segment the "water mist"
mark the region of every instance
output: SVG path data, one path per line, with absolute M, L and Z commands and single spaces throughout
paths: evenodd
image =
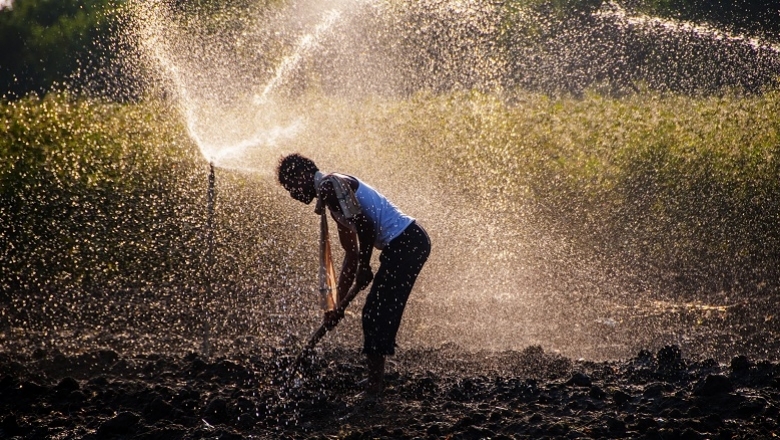
M 655 323 L 657 331 L 642 341 L 626 341 L 633 328 L 673 310 L 686 310 L 683 322 L 700 312 L 723 317 L 714 294 L 679 309 L 674 300 L 644 301 L 664 290 L 647 279 L 665 277 L 667 268 L 649 276 L 661 262 L 628 261 L 570 233 L 578 222 L 599 221 L 602 211 L 580 215 L 567 198 L 580 190 L 566 187 L 566 176 L 528 175 L 540 162 L 566 164 L 591 154 L 588 138 L 576 139 L 576 132 L 613 120 L 626 123 L 622 115 L 606 115 L 573 131 L 562 125 L 564 109 L 612 100 L 633 112 L 631 97 L 659 92 L 703 97 L 727 88 L 752 92 L 771 85 L 780 60 L 776 47 L 701 27 L 635 15 L 611 3 L 592 13 L 553 18 L 532 8 L 512 8 L 501 3 L 348 1 L 321 2 L 295 1 L 279 6 L 225 7 L 217 14 L 190 19 L 165 2 L 137 5 L 136 38 L 151 71 L 182 114 L 189 133 L 206 160 L 232 176 L 261 176 L 282 224 L 306 225 L 307 208 L 289 204 L 271 177 L 278 156 L 296 150 L 314 158 L 324 170 L 353 173 L 372 183 L 424 224 L 434 234 L 434 254 L 411 301 L 408 342 L 436 345 L 451 341 L 470 348 L 517 349 L 537 343 L 573 356 L 606 357 L 628 355 L 638 346 L 697 340 L 678 324 Z M 539 145 L 551 145 L 558 150 L 529 159 Z M 292 261 L 279 279 L 289 278 L 304 261 Z M 621 126 L 604 135 L 618 140 L 609 148 L 620 148 Z M 302 234 L 286 237 L 304 242 L 312 227 L 303 225 Z M 507 128 L 515 113 L 529 125 Z M 604 149 L 608 161 L 619 155 Z M 524 132 L 538 137 L 526 143 Z

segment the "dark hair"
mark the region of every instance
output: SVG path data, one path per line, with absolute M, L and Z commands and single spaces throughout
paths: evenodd
M 315 163 L 310 159 L 298 153 L 294 153 L 283 157 L 279 161 L 277 168 L 277 175 L 279 183 L 283 185 L 290 183 L 290 179 L 301 173 L 310 172 L 317 172 L 319 170 Z

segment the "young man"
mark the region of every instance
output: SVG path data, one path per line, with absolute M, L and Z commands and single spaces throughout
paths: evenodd
M 374 280 L 362 313 L 362 325 L 364 336 L 363 352 L 366 356 L 369 373 L 367 393 L 378 396 L 383 390 L 385 356 L 394 354 L 396 336 L 409 294 L 430 252 L 430 240 L 425 230 L 373 188 L 354 177 L 335 173 L 326 175 L 321 173 L 313 161 L 299 154 L 292 154 L 281 158 L 277 169 L 278 181 L 294 199 L 307 204 L 318 198 L 316 213 L 321 213 L 326 206 L 337 225 L 340 242 L 345 251 L 345 257 L 338 280 L 337 305 L 353 285 L 362 290 Z M 344 313 L 342 309 L 325 313 L 325 325 L 332 329 Z M 374 246 L 381 251 L 379 267 L 375 277 L 369 264 Z

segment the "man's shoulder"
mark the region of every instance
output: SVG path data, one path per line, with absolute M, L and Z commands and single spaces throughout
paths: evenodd
M 332 190 L 334 185 L 334 180 L 338 179 L 339 180 L 344 183 L 347 183 L 352 190 L 356 191 L 359 186 L 359 181 L 356 177 L 349 175 L 341 173 L 331 173 L 324 176 L 321 183 L 321 188 L 325 189 Z

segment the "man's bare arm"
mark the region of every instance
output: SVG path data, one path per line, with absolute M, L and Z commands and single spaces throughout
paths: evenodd
M 364 288 L 373 280 L 373 274 L 370 265 L 371 256 L 373 251 L 374 243 L 376 239 L 376 232 L 371 222 L 361 213 L 354 218 L 359 244 L 359 255 L 357 272 L 356 277 L 360 289 Z
M 338 295 L 339 299 L 343 298 L 356 279 L 360 289 L 364 288 L 371 282 L 373 275 L 370 266 L 370 261 L 376 234 L 372 224 L 363 213 L 359 213 L 350 220 L 356 232 L 338 222 L 340 241 L 346 253 L 339 281 Z M 321 195 L 328 208 L 332 212 L 343 215 L 342 211 L 331 182 L 325 182 L 321 189 Z M 357 181 L 350 181 L 350 185 L 357 185 Z
M 337 305 L 343 299 L 354 281 L 359 260 L 359 247 L 357 234 L 341 224 L 337 223 L 340 242 L 345 251 L 345 255 L 338 281 L 338 292 Z

